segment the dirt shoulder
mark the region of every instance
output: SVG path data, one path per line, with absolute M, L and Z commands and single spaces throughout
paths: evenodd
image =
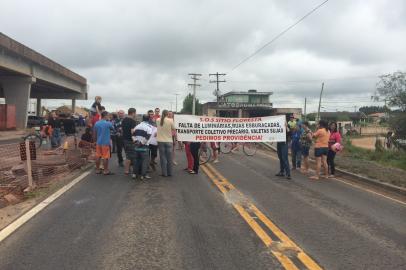
M 348 157 L 344 151 L 344 153 L 337 155 L 335 160 L 336 162 L 336 166 L 345 170 L 383 182 L 402 187 L 406 187 L 406 176 L 405 178 L 406 171 L 401 169 L 396 168 L 382 165 L 378 163 L 349 156 Z
M 49 185 L 40 187 L 32 192 L 25 194 L 24 198 L 19 202 L 15 204 L 9 205 L 0 209 L 0 231 L 35 206 L 55 192 L 86 171 L 91 169 L 94 165 L 91 163 L 83 167 L 83 168 L 72 173 L 68 176 L 62 179 L 58 179 L 57 181 L 51 181 Z

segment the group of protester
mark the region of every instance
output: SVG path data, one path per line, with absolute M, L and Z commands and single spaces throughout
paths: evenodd
M 87 128 L 81 139 L 82 145 L 84 142 L 91 143 L 95 143 L 96 153 L 96 173 L 99 174 L 109 175 L 113 174 L 109 168 L 109 163 L 112 153 L 116 153 L 119 165 L 124 168 L 124 172 L 127 176 L 131 174 L 132 178 L 141 180 L 150 179 L 151 177 L 148 173 L 156 170 L 157 161 L 156 160 L 159 152 L 159 157 L 162 177 L 169 177 L 173 175 L 173 166 L 177 164 L 175 160 L 176 134 L 173 117 L 173 112 L 164 109 L 160 115 L 160 109 L 150 110 L 146 114 L 142 115 L 141 121 L 137 121 L 135 108 L 128 109 L 127 115 L 121 110 L 114 114 L 109 114 L 101 104 L 101 97 L 96 97 L 90 111 L 91 115 Z M 184 142 L 186 155 L 188 162 L 188 167 L 184 169 L 191 174 L 197 174 L 199 170 L 199 158 L 198 154 L 200 146 L 199 142 Z M 125 160 L 123 157 L 123 150 L 125 153 Z M 184 148 L 180 143 L 179 147 Z
M 169 177 L 173 175 L 173 166 L 177 164 L 175 160 L 176 134 L 173 117 L 173 112 L 164 109 L 160 115 L 160 109 L 150 110 L 142 116 L 141 122 L 136 119 L 136 109 L 132 108 L 128 109 L 127 116 L 122 109 L 115 114 L 108 113 L 101 104 L 101 97 L 97 96 L 90 110 L 90 115 L 85 132 L 82 136 L 79 145 L 86 143 L 95 144 L 96 152 L 96 173 L 107 175 L 113 174 L 109 169 L 109 163 L 112 153 L 116 153 L 119 166 L 124 167 L 124 173 L 135 179 L 139 177 L 141 180 L 151 178 L 148 172 L 156 170 L 158 152 L 159 156 L 162 177 Z M 342 150 L 341 137 L 335 122 L 329 124 L 324 120 L 319 121 L 315 133 L 310 129 L 309 122 L 295 119 L 292 115 L 287 123 L 286 142 L 277 142 L 277 151 L 280 162 L 280 169 L 276 176 L 291 178 L 291 170 L 299 169 L 305 174 L 309 174 L 309 159 L 310 149 L 314 146 L 314 154 L 316 161 L 315 175 L 309 178 L 315 180 L 320 179 L 321 168 L 323 168 L 323 177 L 335 177 L 335 160 L 336 153 Z M 197 174 L 199 170 L 199 150 L 201 146 L 200 142 L 183 142 L 178 145 L 180 149 L 184 143 L 187 162 L 186 170 L 191 174 Z M 53 145 L 60 145 L 60 123 L 53 113 L 48 121 L 53 130 Z M 210 147 L 214 150 L 214 162 L 218 163 L 219 143 L 211 143 Z M 289 147 L 291 151 L 291 167 L 288 158 Z M 125 151 L 125 159 L 122 152 Z
M 310 177 L 310 179 L 316 180 L 320 179 L 320 171 L 323 166 L 324 177 L 335 177 L 335 159 L 336 153 L 342 150 L 341 139 L 341 135 L 337 128 L 337 124 L 334 122 L 329 123 L 323 119 L 319 121 L 315 133 L 310 129 L 309 122 L 303 122 L 291 116 L 287 123 L 286 142 L 277 142 L 277 151 L 280 164 L 280 170 L 275 176 L 286 177 L 291 180 L 291 172 L 288 157 L 288 151 L 290 146 L 291 152 L 292 170 L 301 169 L 302 173 L 309 174 L 309 158 L 310 150 L 314 142 L 314 154 L 316 161 L 316 166 L 315 175 Z M 303 167 L 302 164 L 302 157 L 303 159 Z
M 50 140 L 52 149 L 57 148 L 61 146 L 62 140 L 62 132 L 61 134 L 62 127 L 66 136 L 71 136 L 76 134 L 76 126 L 75 121 L 72 115 L 66 114 L 62 117 L 58 116 L 55 112 L 51 112 L 48 117 L 46 125 L 42 126 L 42 131 L 45 137 Z M 78 124 L 80 125 L 81 123 L 79 120 Z

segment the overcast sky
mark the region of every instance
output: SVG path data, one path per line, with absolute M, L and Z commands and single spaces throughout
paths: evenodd
M 325 82 L 325 110 L 354 110 L 354 106 L 371 104 L 369 97 L 373 94 L 378 75 L 406 69 L 406 0 L 332 0 L 247 62 L 232 71 L 233 67 L 321 2 L 323 0 L 229 0 L 143 0 L 102 0 L 92 1 L 74 0 L 64 1 L 44 0 L 8 1 L 2 0 L 1 4 L 0 31 L 87 78 L 90 86 L 89 96 L 101 95 L 108 110 L 135 107 L 141 112 L 154 107 L 169 108 L 172 101 L 175 110 L 175 93 L 179 93 L 179 111 L 181 107 L 181 100 L 190 91 L 186 84 L 191 82 L 187 74 L 192 72 L 204 74 L 196 96 L 202 101 L 213 101 L 214 84 L 208 84 L 209 73 L 227 73 L 226 83 L 221 84 L 221 92 L 255 90 L 261 91 L 273 91 L 272 101 L 275 107 L 302 107 L 306 96 L 309 101 L 308 108 L 315 111 L 322 80 Z M 79 103 L 90 107 L 91 101 Z

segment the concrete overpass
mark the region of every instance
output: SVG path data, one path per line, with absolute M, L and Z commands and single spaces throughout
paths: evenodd
M 28 106 L 30 98 L 37 98 L 37 113 L 41 107 L 41 99 L 71 99 L 74 107 L 76 99 L 87 99 L 87 80 L 83 77 L 22 44 L 14 40 L 0 32 L 0 98 L 5 98 L 7 104 L 16 104 L 16 120 L 18 129 L 26 127 Z

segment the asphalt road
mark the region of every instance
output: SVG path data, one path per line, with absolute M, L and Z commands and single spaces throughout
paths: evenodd
M 147 182 L 137 182 L 123 175 L 117 167 L 112 169 L 118 173 L 113 176 L 100 176 L 92 174 L 79 183 L 32 219 L 0 244 L 0 269 L 210 269 L 284 269 L 280 263 L 203 172 L 195 176 L 185 174 L 182 170 L 184 163 L 181 153 L 182 163 L 176 167 L 175 176 L 171 178 L 155 177 Z M 406 205 L 379 196 L 334 180 L 315 182 L 310 181 L 298 173 L 293 173 L 292 181 L 273 176 L 277 171 L 277 161 L 263 154 L 250 157 L 236 154 L 221 157 L 221 162 L 214 166 L 231 183 L 246 196 L 269 218 L 324 269 L 406 269 Z

